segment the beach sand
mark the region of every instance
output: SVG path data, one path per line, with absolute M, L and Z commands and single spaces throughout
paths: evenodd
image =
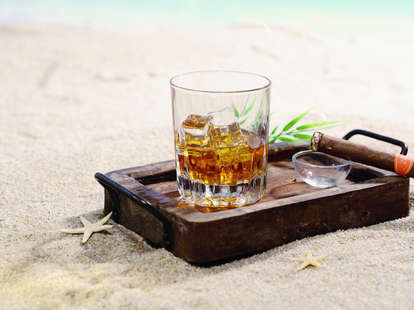
M 0 29 L 0 194 L 0 309 L 231 309 L 412 309 L 414 302 L 413 288 L 414 268 L 414 216 L 364 228 L 337 232 L 293 242 L 258 255 L 209 268 L 193 267 L 165 250 L 152 248 L 141 237 L 110 221 L 114 226 L 108 234 L 95 233 L 85 245 L 80 244 L 81 236 L 61 234 L 59 229 L 81 227 L 79 215 L 95 221 L 102 217 L 103 190 L 93 178 L 95 171 L 104 172 L 173 158 L 173 146 L 169 78 L 176 73 L 207 69 L 229 69 L 262 73 L 273 80 L 271 110 L 276 112 L 272 124 L 281 123 L 311 107 L 312 111 L 306 121 L 348 119 L 346 125 L 328 131 L 339 136 L 354 128 L 365 128 L 404 140 L 414 148 L 414 112 L 412 75 L 414 64 L 410 59 L 414 43 L 408 34 L 377 35 L 352 33 L 335 34 L 278 27 L 236 26 L 217 29 L 169 29 L 165 27 L 124 32 L 106 31 L 56 25 L 2 25 Z M 309 250 L 315 255 L 326 255 L 321 267 L 297 271 L 298 264 L 288 259 L 305 255 Z

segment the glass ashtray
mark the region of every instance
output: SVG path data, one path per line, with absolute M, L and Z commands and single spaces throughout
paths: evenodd
M 308 184 L 320 188 L 326 188 L 336 186 L 345 180 L 351 170 L 352 162 L 323 153 L 309 150 L 299 152 L 293 155 L 292 159 L 296 172 L 301 178 L 304 181 Z

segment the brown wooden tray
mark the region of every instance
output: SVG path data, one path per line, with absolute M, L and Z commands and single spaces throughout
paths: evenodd
M 106 174 L 97 173 L 94 178 L 105 187 L 105 200 L 104 213 L 113 212 L 112 217 L 114 221 L 143 236 L 152 246 L 163 247 L 187 261 L 196 264 L 210 264 L 267 250 L 279 245 L 309 236 L 345 229 L 370 225 L 407 216 L 409 212 L 409 179 L 395 175 L 394 173 L 355 163 L 347 179 L 340 186 L 327 189 L 320 189 L 309 186 L 297 177 L 290 159 L 293 153 L 303 149 L 303 147 L 276 148 L 272 145 L 269 155 L 267 190 L 264 198 L 254 205 L 233 209 L 211 212 L 201 209 L 186 207 L 178 203 L 175 166 L 174 160 L 114 171 Z

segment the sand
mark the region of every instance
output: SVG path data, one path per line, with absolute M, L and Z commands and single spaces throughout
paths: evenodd
M 365 228 L 337 232 L 297 241 L 254 256 L 211 268 L 193 267 L 164 250 L 152 248 L 137 235 L 110 221 L 114 226 L 109 234 L 96 233 L 84 246 L 80 244 L 81 236 L 61 234 L 60 228 L 80 227 L 79 215 L 95 221 L 102 217 L 103 191 L 93 178 L 95 171 L 103 172 L 173 158 L 171 119 L 168 79 L 174 74 L 193 70 L 222 68 L 263 73 L 273 80 L 272 96 L 273 124 L 280 123 L 312 106 L 308 120 L 347 119 L 349 123 L 330 132 L 341 135 L 351 128 L 362 127 L 402 139 L 414 147 L 414 127 L 411 119 L 414 114 L 412 75 L 414 64 L 409 61 L 414 41 L 404 34 L 335 33 L 274 27 L 267 31 L 260 27 L 238 26 L 216 29 L 170 29 L 166 27 L 115 32 L 53 25 L 2 25 L 0 29 L 0 198 L 0 309 L 220 309 L 412 309 L 414 302 L 414 216 Z M 326 255 L 321 267 L 297 271 L 298 264 L 289 258 L 305 256 L 309 250 L 315 255 Z

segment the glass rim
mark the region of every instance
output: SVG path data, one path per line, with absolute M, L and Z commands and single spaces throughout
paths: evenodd
M 270 79 L 265 76 L 260 74 L 242 71 L 230 70 L 201 70 L 197 71 L 192 71 L 179 74 L 175 75 L 171 77 L 169 82 L 171 87 L 183 90 L 192 92 L 209 93 L 223 94 L 240 93 L 244 93 L 258 91 L 266 89 L 270 87 L 272 83 Z M 257 88 L 247 89 L 228 91 L 220 91 L 206 90 L 191 88 L 180 86 L 174 83 L 174 80 L 181 77 L 193 74 L 202 73 L 219 73 L 217 72 L 226 73 L 231 73 L 244 74 L 261 78 L 266 81 L 266 85 Z
M 341 158 L 328 154 L 311 150 L 306 150 L 295 153 L 292 157 L 292 161 L 295 163 L 296 162 L 308 167 L 315 168 L 329 169 L 336 168 L 340 168 L 352 165 L 352 161 L 351 161 Z M 323 165 L 311 164 L 299 159 L 302 155 L 306 155 L 307 154 L 319 154 L 325 157 L 329 157 L 337 160 L 341 163 L 338 164 L 332 165 Z

